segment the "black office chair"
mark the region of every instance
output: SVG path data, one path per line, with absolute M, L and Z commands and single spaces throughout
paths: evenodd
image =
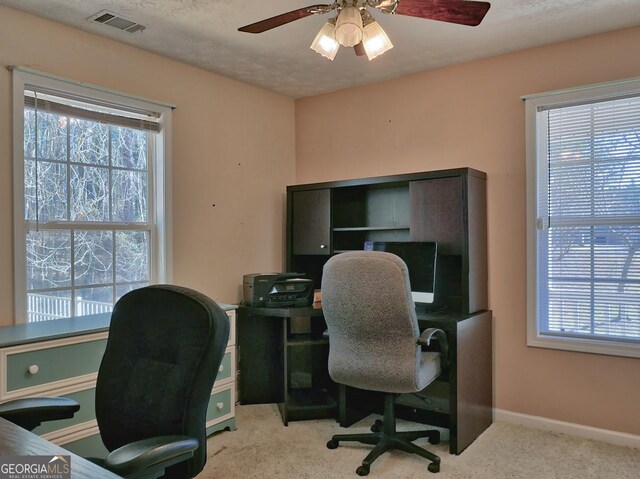
M 110 453 L 100 465 L 127 479 L 149 478 L 186 479 L 195 477 L 204 467 L 206 460 L 206 412 L 211 390 L 224 354 L 229 334 L 229 321 L 227 315 L 215 302 L 204 295 L 190 289 L 167 285 L 156 285 L 135 290 L 122 297 L 114 306 L 106 350 L 100 366 L 96 387 L 96 415 L 102 441 Z M 79 407 L 75 402 L 65 398 L 28 398 L 0 404 L 0 416 L 28 429 L 33 429 L 43 421 L 72 417 Z
M 333 256 L 324 266 L 322 281 L 322 301 L 324 316 L 329 332 L 330 347 L 328 367 L 331 378 L 338 383 L 362 389 L 385 392 L 385 400 L 383 421 L 378 421 L 371 427 L 372 433 L 362 434 L 334 435 L 326 447 L 334 449 L 343 441 L 355 441 L 375 446 L 355 472 L 363 477 L 368 474 L 372 463 L 385 452 L 396 449 L 419 455 L 429 460 L 428 471 L 436 473 L 440 468 L 440 457 L 412 443 L 416 439 L 426 437 L 431 444 L 439 444 L 440 436 L 437 430 L 397 432 L 393 400 L 401 393 L 415 393 L 422 390 L 435 379 L 446 366 L 447 349 L 446 336 L 441 329 L 428 329 L 420 336 L 406 265 L 398 256 L 389 253 L 358 251 Z M 422 346 L 428 346 L 434 336 L 438 341 L 441 352 L 422 351 Z

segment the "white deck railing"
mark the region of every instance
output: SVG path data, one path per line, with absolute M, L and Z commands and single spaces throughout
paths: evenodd
M 72 316 L 71 299 L 51 296 L 44 294 L 28 294 L 27 310 L 28 314 L 28 322 L 39 322 L 68 317 Z M 76 316 L 104 313 L 112 311 L 113 307 L 112 303 L 85 300 L 78 296 L 75 301 L 76 305 Z

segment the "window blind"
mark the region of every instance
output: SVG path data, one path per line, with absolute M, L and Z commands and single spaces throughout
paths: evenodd
M 542 188 L 537 210 L 548 227 L 539 229 L 539 244 L 543 251 L 539 256 L 540 288 L 541 295 L 539 323 L 540 333 L 544 335 L 606 339 L 640 342 L 640 96 L 546 110 L 547 141 L 546 188 Z
M 148 131 L 156 132 L 160 131 L 159 115 L 155 113 L 122 109 L 107 104 L 91 103 L 86 103 L 78 99 L 55 96 L 39 91 L 25 91 L 25 107 L 80 119 Z

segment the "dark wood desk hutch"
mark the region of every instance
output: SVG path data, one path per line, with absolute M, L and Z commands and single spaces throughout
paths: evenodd
M 438 253 L 434 304 L 424 311 L 418 311 L 420 327 L 441 327 L 448 335 L 451 366 L 419 397 L 408 395 L 398 398 L 398 417 L 450 428 L 450 452 L 458 454 L 492 423 L 492 327 L 487 295 L 486 174 L 469 168 L 447 170 L 293 186 L 287 187 L 287 232 L 286 271 L 305 272 L 320 287 L 323 266 L 330 256 L 344 251 L 362 250 L 365 241 L 438 241 Z M 288 355 L 286 343 L 294 344 L 286 325 L 264 335 L 276 340 L 280 352 L 278 369 L 284 372 L 284 379 L 275 382 L 280 390 L 258 392 L 251 384 L 256 376 L 240 380 L 240 402 L 283 402 L 283 381 L 287 390 L 291 371 L 289 362 L 299 360 Z M 341 425 L 347 426 L 363 415 L 354 412 L 353 404 L 376 403 L 374 393 L 355 401 L 350 398 L 358 392 L 347 389 L 339 395 L 337 413 Z M 259 323 L 245 319 L 257 312 L 240 307 L 239 345 L 260 333 L 254 329 Z M 315 384 L 335 396 L 336 390 L 327 385 L 326 378 L 321 373 L 318 381 L 308 380 L 306 386 Z M 312 335 L 308 348 L 317 358 L 320 341 L 313 334 L 315 326 L 309 329 Z M 243 358 L 248 354 L 241 351 L 240 367 L 244 376 Z M 300 350 L 304 342 L 295 341 L 295 349 Z M 335 414 L 335 409 L 324 409 L 329 414 Z M 295 419 L 302 419 L 305 414 L 296 414 Z M 327 356 L 319 354 L 321 362 Z M 309 412 L 314 408 L 307 404 Z

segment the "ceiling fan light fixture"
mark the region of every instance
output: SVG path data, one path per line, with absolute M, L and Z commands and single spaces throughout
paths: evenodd
M 364 27 L 363 32 L 363 45 L 367 56 L 370 61 L 379 56 L 394 47 L 387 35 L 378 22 L 374 21 Z
M 347 6 L 342 9 L 337 19 L 335 29 L 335 37 L 339 44 L 346 47 L 353 47 L 362 41 L 363 35 L 363 26 L 361 14 L 359 8 L 352 6 Z
M 311 45 L 310 48 L 327 59 L 333 61 L 336 55 L 340 45 L 339 44 L 335 37 L 335 24 L 330 20 L 325 23 L 316 36 Z

